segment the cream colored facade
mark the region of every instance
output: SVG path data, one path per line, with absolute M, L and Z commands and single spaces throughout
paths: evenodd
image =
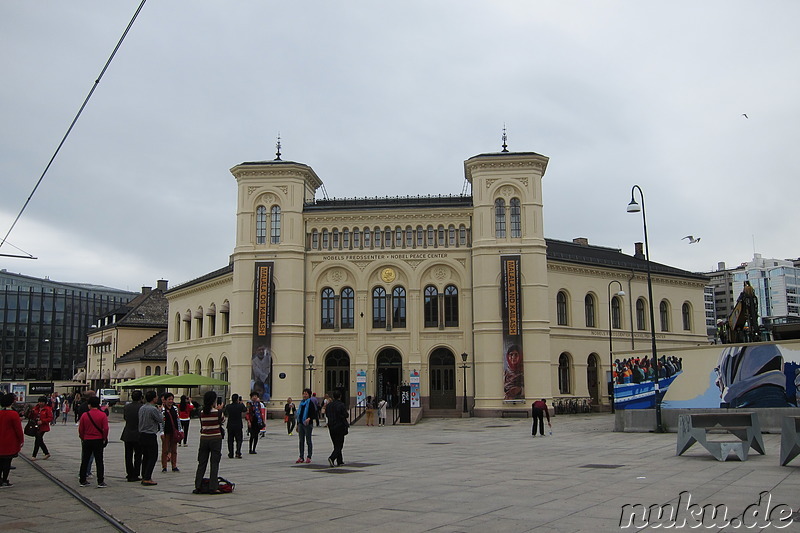
M 623 282 L 622 309 L 633 309 L 635 300 L 648 296 L 642 261 L 613 250 L 544 239 L 541 183 L 549 159 L 536 153 L 500 153 L 478 155 L 465 161 L 465 174 L 472 187 L 472 196 L 382 199 L 314 200 L 322 181 L 310 166 L 281 160 L 245 163 L 230 169 L 238 184 L 236 243 L 229 266 L 169 290 L 168 367 L 172 373 L 194 372 L 228 379 L 232 385 L 226 393 L 247 394 L 250 384 L 256 262 L 273 262 L 274 308 L 271 336 L 273 365 L 271 410 L 280 411 L 287 396 L 298 398 L 306 385 L 320 393 L 342 386 L 354 403 L 357 372 L 366 372 L 366 395 L 395 395 L 397 382 L 409 382 L 411 372 L 419 371 L 421 405 L 426 416 L 458 416 L 463 409 L 465 387 L 469 412 L 479 416 L 498 415 L 507 410 L 526 409 L 534 398 L 594 396 L 597 402 L 607 403 L 606 376 L 609 367 L 607 286 L 612 279 Z M 689 306 L 689 329 L 677 328 L 657 333 L 664 345 L 695 345 L 706 341 L 703 307 L 703 277 L 668 267 L 654 273 L 654 301 L 667 302 L 670 321 L 680 324 Z M 501 264 L 502 256 L 518 256 L 521 273 L 520 298 L 525 397 L 519 401 L 504 400 Z M 628 328 L 634 321 L 625 310 L 619 328 L 614 328 L 615 351 L 633 338 L 637 349 L 649 347 L 649 331 Z M 605 264 L 586 258 L 598 251 L 626 258 L 630 264 L 621 268 L 618 258 Z M 593 298 L 591 325 L 587 325 L 587 294 Z M 558 299 L 566 300 L 566 308 L 557 317 Z M 314 355 L 313 370 L 309 370 L 307 355 Z M 467 353 L 466 373 L 460 356 Z

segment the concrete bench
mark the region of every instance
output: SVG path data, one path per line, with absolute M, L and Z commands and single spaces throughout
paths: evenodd
M 725 461 L 730 453 L 734 452 L 742 461 L 746 460 L 750 447 L 764 456 L 765 450 L 757 415 L 753 412 L 717 413 L 689 414 L 679 416 L 679 421 L 676 455 L 680 456 L 695 443 L 699 443 L 719 461 Z M 728 438 L 721 440 L 710 440 L 708 436 L 710 432 L 724 432 Z
M 800 417 L 796 416 L 788 416 L 783 418 L 781 436 L 780 465 L 785 466 L 796 457 L 800 454 Z

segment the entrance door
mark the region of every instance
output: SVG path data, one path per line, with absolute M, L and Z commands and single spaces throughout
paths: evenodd
M 387 402 L 387 407 L 394 407 L 399 400 L 398 391 L 398 384 L 400 383 L 402 374 L 402 358 L 399 352 L 393 349 L 384 349 L 378 354 L 377 361 L 376 389 L 375 394 L 379 400 L 384 398 Z
M 440 347 L 431 354 L 429 363 L 430 373 L 430 409 L 456 409 L 455 356 L 448 350 Z
M 325 392 L 329 394 L 336 390 L 342 391 L 342 402 L 349 407 L 349 388 L 350 380 L 349 376 L 350 368 L 350 360 L 348 355 L 345 351 L 337 349 L 330 352 L 325 358 Z
M 598 368 L 598 355 L 593 353 L 589 355 L 587 362 L 587 385 L 589 394 L 592 400 L 592 405 L 599 405 L 599 391 Z

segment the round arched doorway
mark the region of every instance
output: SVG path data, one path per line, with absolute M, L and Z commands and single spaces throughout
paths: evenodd
M 325 358 L 325 392 L 331 394 L 336 390 L 342 391 L 342 402 L 349 407 L 350 360 L 349 356 L 344 350 L 336 349 L 328 353 Z
M 595 353 L 593 353 L 588 356 L 587 363 L 587 386 L 589 395 L 591 398 L 591 404 L 594 406 L 599 405 L 599 394 L 600 390 L 599 385 L 599 356 Z
M 398 351 L 394 349 L 388 348 L 379 352 L 376 362 L 376 388 L 375 395 L 379 399 L 385 399 L 389 407 L 393 407 L 396 403 L 398 399 L 398 384 L 400 383 L 402 374 L 402 357 Z
M 451 351 L 445 348 L 439 348 L 434 350 L 429 359 L 430 379 L 430 409 L 456 409 L 455 361 L 455 357 Z

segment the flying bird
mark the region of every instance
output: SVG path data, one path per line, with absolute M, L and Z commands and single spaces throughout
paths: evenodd
M 699 237 L 695 238 L 694 236 L 690 235 L 684 237 L 680 240 L 689 239 L 689 244 L 693 244 L 698 242 L 702 239 Z
M 743 116 L 747 119 L 749 119 L 748 115 L 745 113 L 743 113 L 742 116 Z

